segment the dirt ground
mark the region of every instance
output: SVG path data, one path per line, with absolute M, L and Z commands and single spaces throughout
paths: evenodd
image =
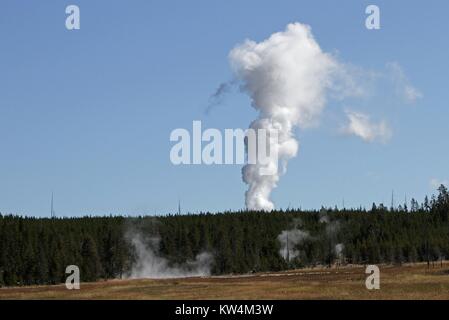
M 426 264 L 420 264 L 397 266 L 380 266 L 380 290 L 368 290 L 365 285 L 367 275 L 363 266 L 349 266 L 337 268 L 324 268 L 304 269 L 273 273 L 262 273 L 250 275 L 162 279 L 109 280 L 92 283 L 81 283 L 81 290 L 67 290 L 64 285 L 20 287 L 0 288 L 0 299 L 449 299 L 449 262 L 445 262 L 442 267 L 439 263 L 429 269 Z

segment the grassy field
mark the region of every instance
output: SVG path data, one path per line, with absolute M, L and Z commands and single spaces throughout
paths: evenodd
M 437 265 L 428 269 L 426 264 L 421 264 L 398 266 L 380 266 L 380 290 L 367 290 L 365 286 L 366 275 L 364 267 L 353 267 L 304 269 L 285 272 L 237 276 L 171 279 L 157 279 L 117 280 L 102 281 L 93 283 L 81 283 L 81 290 L 67 290 L 64 285 L 4 288 L 0 288 L 0 299 L 449 299 L 449 263 L 445 262 L 443 266 Z

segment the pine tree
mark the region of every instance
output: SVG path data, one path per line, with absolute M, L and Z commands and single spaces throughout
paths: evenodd
M 101 268 L 100 261 L 97 250 L 95 242 L 91 236 L 86 236 L 83 241 L 81 251 L 82 262 L 82 266 L 80 272 L 80 276 L 83 281 L 93 281 L 97 280 L 102 271 Z

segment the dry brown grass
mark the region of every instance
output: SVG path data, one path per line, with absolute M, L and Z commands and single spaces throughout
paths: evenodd
M 449 263 L 445 263 L 443 267 L 437 266 L 428 270 L 426 264 L 421 264 L 401 266 L 380 266 L 381 274 L 381 290 L 367 290 L 365 286 L 366 273 L 362 266 L 327 269 L 323 268 L 298 270 L 278 273 L 265 273 L 243 276 L 167 279 L 114 280 L 91 283 L 81 283 L 81 290 L 67 290 L 64 285 L 5 288 L 0 288 L 0 299 L 449 299 Z

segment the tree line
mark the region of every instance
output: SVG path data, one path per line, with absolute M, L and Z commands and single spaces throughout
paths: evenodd
M 129 239 L 129 233 L 138 232 L 148 238 L 158 237 L 158 255 L 168 260 L 170 264 L 176 265 L 195 258 L 197 254 L 206 251 L 213 255 L 211 274 L 221 274 L 284 270 L 309 266 L 343 264 L 426 262 L 430 263 L 449 257 L 449 193 L 445 186 L 438 188 L 438 195 L 427 198 L 420 205 L 414 198 L 410 203 L 394 208 L 373 204 L 371 209 L 360 208 L 354 209 L 322 208 L 318 210 L 306 211 L 293 209 L 264 212 L 247 211 L 158 216 L 120 217 L 115 216 L 101 217 L 89 216 L 73 218 L 41 218 L 12 215 L 0 215 L 0 286 L 7 286 L 62 283 L 66 280 L 65 268 L 69 265 L 79 265 L 82 282 L 125 277 L 136 262 L 135 249 Z M 287 244 L 287 250 L 296 252 L 293 256 L 284 255 L 278 236 L 285 230 L 290 230 L 292 236 L 297 229 L 307 233 L 307 237 Z M 340 252 L 335 249 L 338 243 Z

